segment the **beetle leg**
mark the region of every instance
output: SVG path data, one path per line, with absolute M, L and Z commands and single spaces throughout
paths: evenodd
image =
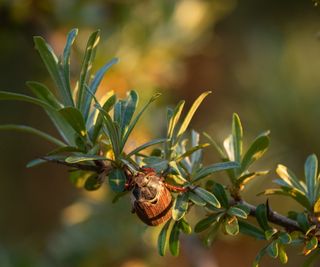
M 188 188 L 186 188 L 178 186 L 167 184 L 169 183 L 164 183 L 164 184 L 166 187 L 167 188 L 172 191 L 180 192 L 184 192 L 188 191 Z

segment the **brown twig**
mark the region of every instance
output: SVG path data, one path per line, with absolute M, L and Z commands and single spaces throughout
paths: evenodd
M 280 214 L 276 212 L 271 210 L 269 206 L 268 211 L 268 221 L 269 221 L 277 225 L 284 227 L 286 230 L 290 231 L 299 230 L 297 231 L 302 231 L 302 230 L 298 223 L 295 221 Z M 250 215 L 256 217 L 256 206 L 253 205 L 248 203 L 243 200 L 239 200 L 241 201 L 236 201 L 234 202 L 245 206 L 250 210 Z

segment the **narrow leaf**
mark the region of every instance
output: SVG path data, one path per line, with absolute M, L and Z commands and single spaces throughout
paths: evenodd
M 270 229 L 271 228 L 268 223 L 267 208 L 265 204 L 261 204 L 257 206 L 256 211 L 256 217 L 257 221 L 262 229 L 265 231 Z
M 234 216 L 229 218 L 224 222 L 224 225 L 225 231 L 228 235 L 232 235 L 233 236 L 238 234 L 239 232 L 239 226 L 237 218 Z
M 195 187 L 193 190 L 197 195 L 208 203 L 214 206 L 214 207 L 219 208 L 221 207 L 220 203 L 214 195 L 208 191 L 200 187 Z
M 244 219 L 246 219 L 248 215 L 247 212 L 237 207 L 233 207 L 235 206 L 231 207 L 230 207 L 227 212 L 230 216 L 234 216 Z
M 87 133 L 84 119 L 80 111 L 77 109 L 73 107 L 65 107 L 67 108 L 60 109 L 59 112 L 66 120 L 79 135 L 83 137 L 87 135 Z
M 164 256 L 165 254 L 167 243 L 167 234 L 171 221 L 172 220 L 168 220 L 164 226 L 159 234 L 158 239 L 158 251 L 161 256 Z
M 243 132 L 241 122 L 239 116 L 235 113 L 233 114 L 232 127 L 232 136 L 234 155 L 234 160 L 239 163 L 241 162 L 242 148 L 242 142 Z
M 59 140 L 53 137 L 52 136 L 41 131 L 29 126 L 19 125 L 0 125 L 0 130 L 6 130 L 24 132 L 30 133 L 38 136 L 60 147 L 66 146 L 66 144 Z
M 247 235 L 251 236 L 260 240 L 264 240 L 265 239 L 265 235 L 264 234 L 260 229 L 253 225 L 243 221 L 239 221 L 239 229 L 241 233 Z
M 180 228 L 179 226 L 180 222 L 176 221 L 173 226 L 171 232 L 169 239 L 169 245 L 170 251 L 173 256 L 177 256 L 179 255 L 180 245 L 179 237 L 180 233 Z
M 144 144 L 136 148 L 129 153 L 128 153 L 126 157 L 128 158 L 132 156 L 149 147 L 155 145 L 163 143 L 167 141 L 167 139 L 163 138 L 159 138 L 161 139 L 155 139 Z
M 267 151 L 269 144 L 269 137 L 266 135 L 261 135 L 255 139 L 248 150 L 245 154 L 242 160 L 241 165 L 241 172 L 245 171 L 252 163 L 261 157 Z
M 77 163 L 86 161 L 103 160 L 109 160 L 105 157 L 96 155 L 76 155 L 74 156 L 70 156 L 65 159 L 66 162 L 69 163 Z
M 239 167 L 239 165 L 238 163 L 229 161 L 229 162 L 216 163 L 208 166 L 204 167 L 194 174 L 193 181 L 197 181 L 213 173 L 220 171 L 228 170 L 229 169 L 233 169 Z
M 100 38 L 100 31 L 95 31 L 97 32 L 92 33 L 89 38 L 87 44 L 80 75 L 78 87 L 77 106 L 80 110 L 84 117 L 86 119 L 88 115 L 88 110 L 85 110 L 85 103 L 91 100 L 92 96 L 87 92 L 86 87 L 87 86 L 88 86 L 93 62 L 95 57 L 97 46 L 99 42 Z
M 318 166 L 318 160 L 315 154 L 311 154 L 307 159 L 305 163 L 305 171 L 306 183 L 308 192 L 308 197 L 311 203 L 314 204 L 316 199 L 315 198 L 317 180 Z
M 190 109 L 187 114 L 178 132 L 177 137 L 179 138 L 186 130 L 189 125 L 190 122 L 194 114 L 206 96 L 211 93 L 211 91 L 207 91 L 207 92 L 202 93 L 195 101 Z
M 109 184 L 111 188 L 114 192 L 120 192 L 124 191 L 125 187 L 126 180 L 126 176 L 123 170 L 121 169 L 114 169 L 110 172 L 109 177 Z
M 53 51 L 53 50 L 49 44 L 47 44 L 43 38 L 39 36 L 35 36 L 34 39 L 35 46 L 39 53 L 51 77 L 55 83 L 57 87 L 61 102 L 65 105 L 69 106 L 73 106 L 73 99 L 70 91 L 67 86 L 63 71 L 59 67 L 57 58 Z
M 172 212 L 172 217 L 175 221 L 179 221 L 184 216 L 187 211 L 188 207 L 188 192 L 186 192 L 178 195 L 174 202 Z
M 199 221 L 195 226 L 194 231 L 197 233 L 201 232 L 205 230 L 211 226 L 213 224 L 219 222 L 221 217 L 222 217 L 223 213 L 215 213 L 217 214 L 213 214 Z

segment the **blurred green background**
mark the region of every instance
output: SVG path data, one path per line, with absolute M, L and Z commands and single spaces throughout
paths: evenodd
M 304 160 L 307 155 L 314 152 L 320 155 L 320 106 L 320 8 L 311 0 L 248 0 L 244 1 L 228 0 L 156 0 L 152 1 L 108 0 L 81 1 L 45 0 L 0 0 L 0 89 L 28 94 L 24 81 L 34 80 L 52 84 L 33 46 L 32 35 L 43 35 L 59 54 L 63 48 L 66 34 L 73 26 L 80 29 L 72 59 L 74 76 L 78 76 L 81 57 L 89 33 L 98 28 L 102 30 L 102 41 L 99 48 L 95 68 L 99 68 L 107 60 L 115 56 L 122 60 L 106 76 L 100 89 L 100 96 L 111 90 L 123 96 L 127 90 L 134 88 L 140 93 L 143 101 L 156 91 L 162 92 L 163 96 L 144 118 L 131 141 L 130 145 L 137 145 L 151 137 L 159 137 L 163 130 L 166 105 L 174 105 L 179 99 L 186 99 L 189 104 L 203 91 L 212 89 L 213 93 L 204 103 L 192 122 L 192 126 L 199 131 L 206 131 L 221 142 L 230 129 L 232 112 L 240 113 L 245 131 L 245 137 L 248 141 L 265 129 L 271 129 L 271 149 L 260 164 L 265 169 L 274 170 L 277 163 L 284 163 L 301 175 Z M 111 204 L 112 197 L 106 187 L 95 193 L 87 193 L 72 186 L 65 167 L 48 165 L 30 169 L 24 167 L 29 160 L 45 154 L 51 147 L 47 143 L 32 136 L 11 132 L 0 132 L 0 266 L 28 267 L 49 266 L 67 267 L 116 266 L 126 267 L 167 266 L 209 267 L 250 266 L 263 243 L 245 237 L 227 238 L 222 234 L 210 250 L 205 248 L 197 236 L 183 237 L 181 254 L 178 258 L 157 256 L 156 247 L 157 228 L 147 228 L 130 211 L 129 198 L 124 198 L 117 204 Z M 26 103 L 0 102 L 0 124 L 11 123 L 27 124 L 54 134 L 54 130 L 43 111 Z M 253 203 L 265 201 L 264 197 L 256 197 L 256 193 L 269 186 L 275 175 L 273 170 L 270 175 L 251 185 L 245 192 L 247 199 Z M 297 208 L 292 201 L 281 198 L 271 198 L 272 209 L 282 212 Z M 300 266 L 303 259 L 298 248 L 289 252 L 289 266 Z M 217 156 L 210 147 L 206 153 L 206 162 L 216 162 Z M 261 266 L 281 266 L 276 262 L 265 258 Z

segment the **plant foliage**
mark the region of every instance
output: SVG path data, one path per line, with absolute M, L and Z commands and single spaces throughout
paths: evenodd
M 303 212 L 289 211 L 288 216 L 281 215 L 272 211 L 267 201 L 255 207 L 242 199 L 242 192 L 250 182 L 268 173 L 264 170 L 255 170 L 252 165 L 265 154 L 269 146 L 269 131 L 263 132 L 254 139 L 248 147 L 244 146 L 244 133 L 240 118 L 237 114 L 233 114 L 230 134 L 221 145 L 206 133 L 202 134 L 207 142 L 200 142 L 200 134 L 194 130 L 189 131 L 190 122 L 199 106 L 211 92 L 204 92 L 195 101 L 184 117 L 182 116 L 185 102 L 181 101 L 173 108 L 167 108 L 166 132 L 163 137 L 149 141 L 129 151 L 125 147 L 140 118 L 160 94 L 154 94 L 144 106 L 139 106 L 139 97 L 136 91 L 129 91 L 125 99 L 120 99 L 110 91 L 102 104 L 95 96 L 105 74 L 118 60 L 112 59 L 100 68 L 96 73 L 91 73 L 100 37 L 100 31 L 93 32 L 88 40 L 78 79 L 74 86 L 70 81 L 70 62 L 71 50 L 79 30 L 73 29 L 68 34 L 63 54 L 58 57 L 44 39 L 38 36 L 34 37 L 35 46 L 56 87 L 52 90 L 42 83 L 31 81 L 26 84 L 33 96 L 18 94 L 6 91 L 0 91 L 0 100 L 11 100 L 28 102 L 42 107 L 60 134 L 59 139 L 30 126 L 18 125 L 1 125 L 0 130 L 14 130 L 34 134 L 47 140 L 57 147 L 46 155 L 27 164 L 28 168 L 47 162 L 54 162 L 66 165 L 77 171 L 72 173 L 70 178 L 76 186 L 82 185 L 86 190 L 96 190 L 106 183 L 117 195 L 117 199 L 133 188 L 129 186 L 133 178 L 151 168 L 171 192 L 172 202 L 172 215 L 161 227 L 158 239 L 159 255 L 165 255 L 167 249 L 175 256 L 179 254 L 180 234 L 202 233 L 206 245 L 210 246 L 220 229 L 224 234 L 234 236 L 240 233 L 265 241 L 266 245 L 259 252 L 252 266 L 257 266 L 264 255 L 279 259 L 282 264 L 289 260 L 286 252 L 287 246 L 300 245 L 305 256 L 310 255 L 304 266 L 311 266 L 319 254 L 318 242 L 320 234 L 319 218 L 320 212 L 320 187 L 317 156 L 313 154 L 306 159 L 303 180 L 283 164 L 278 165 L 276 172 L 279 177 L 273 181 L 277 186 L 260 193 L 266 195 L 280 195 L 292 198 L 302 206 Z M 213 147 L 222 160 L 208 165 L 203 165 L 202 151 L 208 146 Z M 191 208 L 203 209 L 207 212 L 204 218 L 199 218 L 193 228 L 188 221 L 188 214 Z M 214 181 L 213 174 L 225 172 L 229 180 L 229 184 L 220 184 Z M 150 147 L 157 147 L 149 153 L 144 150 Z M 249 216 L 255 217 L 256 222 L 248 221 Z M 78 181 L 85 179 L 84 184 Z

